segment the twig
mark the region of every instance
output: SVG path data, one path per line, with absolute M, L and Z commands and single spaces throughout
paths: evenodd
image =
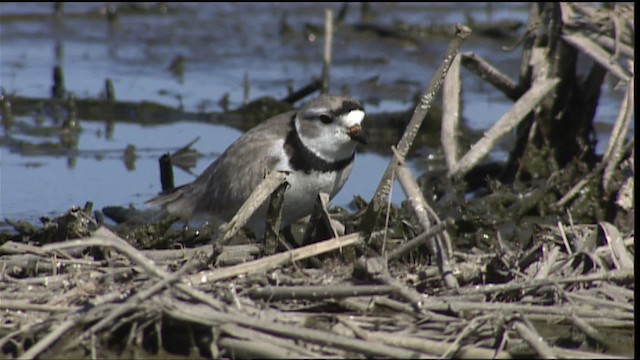
M 568 255 L 573 255 L 573 251 L 570 245 L 564 229 L 564 227 L 560 221 L 558 221 L 558 226 L 563 242 L 564 245 Z
M 628 85 L 628 88 L 621 103 L 620 109 L 612 130 L 609 142 L 602 161 L 606 163 L 603 175 L 603 188 L 609 193 L 611 185 L 611 180 L 616 168 L 624 153 L 622 150 L 626 135 L 628 131 L 634 111 L 635 98 L 634 92 L 635 76 L 632 76 Z
M 322 79 L 321 94 L 328 94 L 329 84 L 329 76 L 331 61 L 331 54 L 333 34 L 333 13 L 331 9 L 325 9 L 325 38 L 323 58 Z
M 376 257 L 360 258 L 356 263 L 357 268 L 363 271 L 372 279 L 392 287 L 397 294 L 408 301 L 416 312 L 422 312 L 423 296 L 415 290 L 406 286 L 394 278 L 389 274 L 386 262 L 380 257 Z
M 628 82 L 630 81 L 630 76 L 624 68 L 617 63 L 610 63 L 610 61 L 612 54 L 605 50 L 592 40 L 586 36 L 578 32 L 573 33 L 564 33 L 561 38 L 583 52 L 609 71 L 612 74 L 621 80 Z
M 414 238 L 405 243 L 400 245 L 387 254 L 387 258 L 389 261 L 398 258 L 402 256 L 408 252 L 412 249 L 417 247 L 424 243 L 426 240 L 441 233 L 446 230 L 447 227 L 453 225 L 454 223 L 453 219 L 447 218 L 442 222 L 434 225 Z
M 78 306 L 68 307 L 51 305 L 41 304 L 36 304 L 26 303 L 23 301 L 17 301 L 9 300 L 5 298 L 0 298 L 0 310 L 15 310 L 28 311 L 57 312 L 74 312 L 82 308 Z
M 451 301 L 445 302 L 434 300 L 424 302 L 423 307 L 428 310 L 435 311 L 448 311 L 452 312 L 475 311 L 493 311 L 516 312 L 527 314 L 536 314 L 551 317 L 560 316 L 567 317 L 574 313 L 580 316 L 614 319 L 633 320 L 634 314 L 631 312 L 599 308 L 595 309 L 591 306 L 580 306 L 558 305 L 552 307 L 540 305 L 531 305 L 512 303 L 481 303 L 465 301 Z
M 475 74 L 488 82 L 507 96 L 511 100 L 515 101 L 522 96 L 522 92 L 518 87 L 517 83 L 492 65 L 486 60 L 472 52 L 461 53 L 461 61 L 462 65 Z
M 522 290 L 533 287 L 539 287 L 557 284 L 564 284 L 599 281 L 632 283 L 634 280 L 634 272 L 629 270 L 611 270 L 611 271 L 578 276 L 553 279 L 544 279 L 532 280 L 520 283 L 495 284 L 479 285 L 469 288 L 462 288 L 458 290 L 461 295 L 480 294 L 487 294 L 499 292 Z
M 265 254 L 270 255 L 275 253 L 279 242 L 281 222 L 281 217 L 285 198 L 284 197 L 284 193 L 288 186 L 287 182 L 283 182 L 275 189 L 271 195 L 268 207 L 266 219 L 266 228 L 264 240 L 265 248 Z
M 275 190 L 286 181 L 287 173 L 275 171 L 269 173 L 261 183 L 256 187 L 231 220 L 227 223 L 220 225 L 220 238 L 215 241 L 223 245 L 227 244 L 232 237 L 244 226 L 253 214 Z
M 192 282 L 198 284 L 210 283 L 248 273 L 262 272 L 287 263 L 291 261 L 296 261 L 334 250 L 339 248 L 355 244 L 360 242 L 364 239 L 360 234 L 354 233 L 342 237 L 308 245 L 300 248 L 266 257 L 250 262 L 211 271 L 202 272 L 186 277 Z
M 423 228 L 423 232 L 429 230 L 431 226 L 426 210 L 429 207 L 426 202 L 423 195 L 408 169 L 401 161 L 398 154 L 394 152 L 394 160 L 399 161 L 396 167 L 396 175 L 408 199 L 411 204 L 415 214 Z M 432 255 L 436 257 L 441 276 L 447 287 L 455 289 L 459 287 L 457 280 L 453 275 L 451 267 L 451 251 L 445 251 L 439 238 L 437 236 L 428 238 L 427 244 Z
M 426 91 L 421 98 L 397 146 L 398 151 L 404 158 L 411 146 L 424 119 L 432 104 L 432 102 L 441 86 L 458 51 L 464 41 L 468 38 L 471 33 L 471 29 L 457 23 L 455 36 L 453 40 L 451 41 L 440 65 L 433 76 Z M 375 193 L 367 208 L 366 212 L 361 221 L 360 226 L 361 230 L 368 241 L 373 231 L 375 220 L 380 212 L 384 203 L 384 199 L 390 191 L 392 184 L 391 179 L 396 160 L 391 159 L 379 183 Z
M 452 169 L 456 165 L 458 158 L 458 146 L 456 134 L 460 118 L 460 94 L 461 90 L 460 71 L 460 62 L 461 57 L 459 55 L 454 58 L 443 85 L 443 102 L 441 134 L 441 141 L 448 169 Z
M 531 88 L 495 123 L 493 127 L 484 133 L 483 137 L 474 144 L 471 148 L 460 160 L 454 168 L 449 170 L 448 177 L 462 176 L 477 164 L 483 157 L 487 155 L 499 140 L 521 122 L 546 95 L 559 83 L 559 79 L 555 78 L 553 79 L 546 79 L 539 82 L 535 82 Z
M 363 296 L 384 295 L 388 294 L 394 291 L 393 286 L 383 285 L 330 285 L 326 286 L 290 286 L 268 287 L 253 288 L 247 293 L 250 298 L 266 299 L 273 301 L 294 299 L 311 300 L 320 300 L 330 298 L 339 298 Z
M 312 243 L 314 239 L 314 235 L 317 231 L 320 221 L 323 221 L 324 225 L 331 229 L 333 237 L 337 239 L 338 235 L 332 224 L 327 208 L 330 196 L 326 193 L 320 192 L 317 197 L 307 226 L 304 233 L 302 244 L 306 245 Z
M 473 333 L 489 319 L 495 315 L 491 314 L 476 317 L 468 323 L 460 334 L 456 338 L 447 350 L 441 356 L 441 358 L 450 358 L 454 356 L 458 352 L 462 346 L 461 341 L 466 337 Z

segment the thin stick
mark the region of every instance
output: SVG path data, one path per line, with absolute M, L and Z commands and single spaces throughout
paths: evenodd
M 522 91 L 518 87 L 517 83 L 492 65 L 487 61 L 473 52 L 461 53 L 461 61 L 462 65 L 475 74 L 488 82 L 503 93 L 510 99 L 515 101 L 522 95 Z
M 331 61 L 331 54 L 333 34 L 333 13 L 331 9 L 325 9 L 325 38 L 323 58 L 322 81 L 321 94 L 328 94 L 329 84 L 329 76 Z
M 603 186 L 606 192 L 610 191 L 611 179 L 620 160 L 623 154 L 622 149 L 626 135 L 628 131 L 634 111 L 635 96 L 634 93 L 635 76 L 632 76 L 626 93 L 622 101 L 618 116 L 614 124 L 606 151 L 602 161 L 606 163 L 603 175 Z
M 227 244 L 230 239 L 244 226 L 253 214 L 278 187 L 286 181 L 287 173 L 275 171 L 269 173 L 265 178 L 253 191 L 238 211 L 230 221 L 220 226 L 221 239 L 217 242 L 223 245 Z
M 462 340 L 473 333 L 482 325 L 489 319 L 495 315 L 491 314 L 476 317 L 469 322 L 465 327 L 462 332 L 458 335 L 454 341 L 447 350 L 441 356 L 441 358 L 450 358 L 457 353 L 460 349 L 462 345 Z
M 604 273 L 596 273 L 572 277 L 568 277 L 553 279 L 542 279 L 532 280 L 520 283 L 493 284 L 483 285 L 478 285 L 472 288 L 467 288 L 459 289 L 459 294 L 463 295 L 480 294 L 487 294 L 506 291 L 524 290 L 528 288 L 545 286 L 557 284 L 564 284 L 588 282 L 600 281 L 633 283 L 635 277 L 633 270 L 612 270 Z
M 422 231 L 427 231 L 432 227 L 428 217 L 426 209 L 428 206 L 418 186 L 407 167 L 398 159 L 398 154 L 394 152 L 394 159 L 399 160 L 396 166 L 396 171 L 397 177 L 408 199 L 411 204 L 415 214 L 424 230 Z M 440 240 L 430 236 L 427 240 L 427 244 L 432 255 L 436 257 L 439 269 L 444 282 L 448 288 L 459 288 L 458 283 L 452 272 L 450 254 L 452 253 L 444 250 Z
M 624 68 L 617 63 L 610 63 L 610 61 L 612 54 L 604 49 L 588 37 L 578 32 L 570 34 L 566 33 L 562 35 L 562 39 L 583 52 L 606 69 L 613 75 L 626 82 L 630 82 L 630 76 Z
M 457 23 L 455 36 L 448 48 L 440 65 L 433 76 L 426 91 L 420 100 L 397 146 L 398 152 L 404 157 L 408 152 L 426 115 L 429 110 L 436 95 L 443 83 L 448 71 L 462 44 L 471 34 L 471 29 Z M 382 209 L 383 202 L 392 187 L 391 177 L 396 160 L 391 159 L 388 165 L 372 199 L 368 205 L 367 210 L 361 221 L 360 228 L 368 242 L 375 224 L 375 220 Z
M 296 299 L 311 300 L 320 300 L 330 298 L 340 298 L 362 296 L 384 295 L 392 293 L 395 289 L 391 286 L 385 285 L 330 285 L 326 286 L 289 286 L 267 287 L 253 288 L 248 292 L 249 297 L 259 299 L 267 299 L 272 301 Z
M 288 184 L 284 181 L 275 189 L 271 195 L 268 207 L 266 221 L 266 228 L 264 240 L 265 248 L 265 254 L 270 255 L 275 253 L 279 242 L 281 222 L 281 217 L 285 198 L 284 197 L 285 190 L 287 189 Z
M 293 250 L 276 254 L 253 261 L 229 267 L 210 271 L 202 272 L 187 277 L 192 283 L 203 284 L 213 282 L 233 277 L 243 274 L 250 273 L 262 272 L 290 262 L 300 260 L 347 246 L 361 242 L 363 238 L 360 234 L 356 233 L 340 237 L 309 245 Z
M 453 225 L 454 221 L 450 218 L 446 218 L 444 222 L 439 223 L 431 227 L 427 230 L 405 243 L 397 247 L 392 251 L 388 253 L 387 258 L 389 261 L 397 258 L 402 256 L 411 250 L 419 246 L 424 243 L 428 239 L 441 233 L 446 230 L 446 227 Z

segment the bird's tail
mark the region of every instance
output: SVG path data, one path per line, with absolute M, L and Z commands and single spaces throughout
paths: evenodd
M 147 205 L 154 206 L 159 206 L 166 210 L 170 214 L 186 218 L 190 217 L 194 211 L 195 205 L 193 201 L 191 201 L 187 195 L 188 189 L 186 186 L 181 186 L 162 193 L 146 202 Z

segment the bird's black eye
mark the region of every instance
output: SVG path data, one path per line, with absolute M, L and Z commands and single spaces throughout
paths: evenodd
M 333 122 L 333 118 L 331 116 L 323 114 L 324 115 L 320 115 L 319 118 L 324 124 L 328 124 Z

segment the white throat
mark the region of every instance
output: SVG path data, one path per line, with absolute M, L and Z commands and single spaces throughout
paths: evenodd
M 302 144 L 313 153 L 320 158 L 328 162 L 333 162 L 343 160 L 350 158 L 355 150 L 356 145 L 347 134 L 342 126 L 332 126 L 324 128 L 316 133 L 314 137 L 306 136 L 300 129 L 299 119 L 296 118 L 294 122 L 297 133 Z

